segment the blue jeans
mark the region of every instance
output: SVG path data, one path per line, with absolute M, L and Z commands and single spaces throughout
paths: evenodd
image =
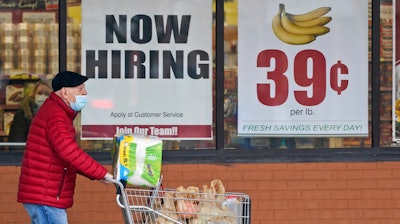
M 66 224 L 68 223 L 66 209 L 62 209 L 54 207 L 42 205 L 23 203 L 24 206 L 31 219 L 31 224 Z

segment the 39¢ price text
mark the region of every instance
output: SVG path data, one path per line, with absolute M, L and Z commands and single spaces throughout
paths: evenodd
M 295 55 L 293 62 L 293 80 L 299 88 L 293 87 L 293 94 L 297 103 L 304 106 L 313 106 L 318 105 L 323 102 L 326 96 L 327 86 L 327 79 L 329 77 L 330 89 L 340 95 L 348 88 L 349 82 L 347 78 L 349 71 L 348 67 L 339 60 L 335 64 L 330 67 L 328 72 L 325 56 L 320 51 L 308 49 L 301 51 Z M 262 51 L 258 54 L 257 61 L 257 67 L 270 69 L 266 75 L 266 83 L 257 83 L 257 97 L 259 102 L 267 106 L 278 106 L 284 104 L 287 100 L 289 96 L 289 80 L 287 76 L 289 61 L 284 51 L 272 49 Z M 271 61 L 275 60 L 275 66 L 271 69 Z M 270 88 L 273 84 L 276 88 Z

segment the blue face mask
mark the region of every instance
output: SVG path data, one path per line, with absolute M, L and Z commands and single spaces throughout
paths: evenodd
M 78 112 L 79 111 L 83 109 L 86 105 L 87 103 L 87 99 L 86 95 L 77 95 L 75 96 L 76 98 L 76 102 L 71 102 L 70 105 L 73 110 Z

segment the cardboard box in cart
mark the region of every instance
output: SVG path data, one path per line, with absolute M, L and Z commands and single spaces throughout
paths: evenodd
M 147 136 L 132 134 L 126 134 L 124 135 L 116 135 L 114 138 L 112 153 L 113 159 L 113 173 L 116 180 L 123 180 L 127 182 L 127 184 L 138 186 L 155 187 L 160 179 L 161 174 L 162 156 L 162 140 L 154 136 Z

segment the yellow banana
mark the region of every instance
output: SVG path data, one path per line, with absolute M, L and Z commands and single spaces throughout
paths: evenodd
M 272 28 L 274 33 L 277 37 L 277 38 L 286 43 L 294 45 L 300 45 L 309 43 L 315 40 L 315 36 L 310 34 L 293 34 L 288 32 L 284 29 L 283 28 L 281 22 L 281 15 L 284 7 L 281 3 L 277 14 L 274 17 L 272 21 Z
M 293 20 L 288 14 L 288 16 L 294 24 L 295 24 L 302 27 L 308 27 L 319 26 L 323 26 L 330 22 L 332 19 L 332 17 L 326 16 L 318 17 L 318 18 L 306 21 L 299 21 Z
M 309 34 L 316 35 L 316 36 L 325 34 L 329 32 L 331 30 L 327 27 L 323 26 L 303 27 L 297 25 L 293 23 L 289 17 L 288 17 L 284 8 L 282 9 L 281 22 L 282 26 L 287 32 L 295 34 Z
M 289 15 L 293 20 L 300 21 L 306 21 L 310 20 L 315 19 L 324 15 L 328 13 L 331 9 L 331 7 L 320 7 L 316 9 L 303 14 L 289 14 Z

